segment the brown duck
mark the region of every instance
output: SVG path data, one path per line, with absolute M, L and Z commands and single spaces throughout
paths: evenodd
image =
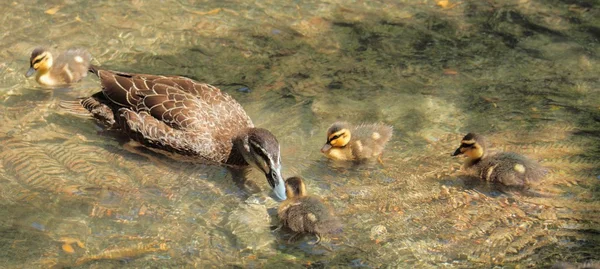
M 282 226 L 287 227 L 297 233 L 287 241 L 291 241 L 298 236 L 305 233 L 314 234 L 317 238 L 315 244 L 319 244 L 322 240 L 322 236 L 337 233 L 341 231 L 341 224 L 339 220 L 333 213 L 333 209 L 322 201 L 319 197 L 313 196 L 308 196 L 306 192 L 306 187 L 301 177 L 291 177 L 286 180 L 286 191 L 287 199 L 281 203 L 278 209 L 278 215 Z
M 166 76 L 128 73 L 100 69 L 92 66 L 89 70 L 99 77 L 103 90 L 87 98 L 83 98 L 74 103 L 67 104 L 63 103 L 63 107 L 69 109 L 85 108 L 96 119 L 110 129 L 118 130 L 126 134 L 132 139 L 159 151 L 190 157 L 195 160 L 206 163 L 221 164 L 236 167 L 253 166 L 264 173 L 277 198 L 283 201 L 286 197 L 284 184 L 281 174 L 280 146 L 275 136 L 266 129 L 256 128 L 240 104 L 227 94 L 222 92 L 217 87 L 180 76 Z
M 464 167 L 474 171 L 479 178 L 491 182 L 496 182 L 511 187 L 528 187 L 531 183 L 539 180 L 546 174 L 547 170 L 534 161 L 524 156 L 510 152 L 501 152 L 493 154 L 488 152 L 484 137 L 473 133 L 468 133 L 461 141 L 461 145 L 454 152 L 452 156 L 464 154 L 468 157 Z

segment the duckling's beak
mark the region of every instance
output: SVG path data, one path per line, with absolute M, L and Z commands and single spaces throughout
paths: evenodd
M 270 172 L 266 173 L 266 177 L 270 186 L 272 187 L 276 198 L 280 201 L 286 200 L 286 191 L 285 184 L 281 175 L 281 172 L 279 167 L 275 168 L 272 168 Z
M 461 147 L 457 148 L 455 152 L 452 154 L 450 155 L 452 156 L 456 156 L 464 153 L 462 151 L 461 153 L 461 148 L 459 148 Z
M 31 66 L 25 75 L 26 77 L 30 77 L 37 71 L 32 67 Z
M 332 147 L 332 145 L 328 143 L 325 143 L 323 147 L 321 148 L 321 152 L 324 153 L 328 152 Z

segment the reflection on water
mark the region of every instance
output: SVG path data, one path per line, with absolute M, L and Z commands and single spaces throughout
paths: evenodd
M 545 266 L 559 261 L 580 262 L 600 258 L 599 213 L 600 63 L 600 8 L 594 1 L 390 1 L 368 2 L 327 1 L 286 4 L 275 2 L 133 1 L 122 3 L 55 1 L 37 3 L 1 2 L 0 51 L 0 141 L 0 259 L 6 267 L 65 267 L 69 266 L 130 267 L 162 266 L 175 267 L 270 266 L 434 267 Z M 290 245 L 286 241 L 289 235 L 270 231 L 270 225 L 278 223 L 273 214 L 277 204 L 263 196 L 270 190 L 258 171 L 249 175 L 264 192 L 248 194 L 231 181 L 231 175 L 222 167 L 181 164 L 160 156 L 130 151 L 121 138 L 102 131 L 90 120 L 63 114 L 55 103 L 89 95 L 99 90 L 98 79 L 89 77 L 71 89 L 44 90 L 23 76 L 31 49 L 42 44 L 61 51 L 72 46 L 88 48 L 102 66 L 123 71 L 184 75 L 219 86 L 239 101 L 257 125 L 271 130 L 280 140 L 285 176 L 299 175 L 307 179 L 309 193 L 320 195 L 334 207 L 344 223 L 344 234 L 332 240 L 333 252 L 305 244 L 315 239 L 308 237 Z M 460 172 L 461 159 L 448 156 L 468 130 L 486 134 L 495 149 L 519 152 L 540 161 L 553 172 L 534 191 L 541 194 L 503 193 Z M 352 122 L 384 122 L 395 127 L 394 135 L 384 154 L 383 163 L 347 164 L 328 161 L 320 153 L 327 127 L 338 118 Z

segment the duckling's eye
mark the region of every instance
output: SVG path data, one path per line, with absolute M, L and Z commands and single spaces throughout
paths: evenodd
M 33 64 L 36 64 L 40 62 L 44 59 L 46 59 L 46 56 L 43 56 L 45 57 L 35 59 L 35 61 L 33 61 Z
M 338 134 L 340 135 L 335 135 L 332 137 L 331 138 L 329 141 L 331 141 L 336 140 L 342 136 L 342 134 Z
M 472 148 L 476 145 L 472 144 L 466 144 L 462 143 L 460 147 L 463 148 Z
M 39 58 L 34 60 L 33 65 L 35 65 L 42 61 L 42 60 L 46 58 L 46 56 Z

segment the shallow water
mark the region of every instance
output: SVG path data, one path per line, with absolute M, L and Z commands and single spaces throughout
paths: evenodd
M 266 1 L 132 1 L 120 3 L 76 1 L 0 2 L 0 142 L 0 262 L 6 268 L 65 267 L 87 268 L 196 267 L 387 267 L 448 268 L 548 266 L 558 261 L 579 262 L 600 259 L 600 158 L 600 6 L 594 1 L 306 1 L 289 4 Z M 240 102 L 257 125 L 273 131 L 281 144 L 284 176 L 299 175 L 307 179 L 309 192 L 321 196 L 334 207 L 344 223 L 343 234 L 331 239 L 332 251 L 309 245 L 310 236 L 288 245 L 289 233 L 270 232 L 276 203 L 264 197 L 270 191 L 262 175 L 255 171 L 249 176 L 262 192 L 249 194 L 241 190 L 223 167 L 184 164 L 150 153 L 130 152 L 119 138 L 101 132 L 92 121 L 63 113 L 56 104 L 99 91 L 98 79 L 90 76 L 70 89 L 46 90 L 24 77 L 31 49 L 43 44 L 59 52 L 70 47 L 85 47 L 95 56 L 95 63 L 110 69 L 143 73 L 184 75 L 220 87 Z M 462 159 L 449 156 L 466 132 L 485 133 L 495 149 L 518 152 L 538 160 L 552 171 L 534 191 L 545 195 L 540 197 L 517 192 L 505 192 L 468 177 L 460 168 Z M 382 122 L 394 126 L 394 136 L 386 148 L 382 163 L 348 164 L 327 161 L 320 152 L 328 125 L 340 119 L 352 122 Z

